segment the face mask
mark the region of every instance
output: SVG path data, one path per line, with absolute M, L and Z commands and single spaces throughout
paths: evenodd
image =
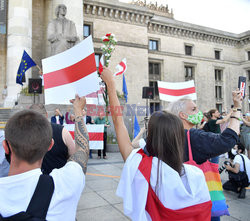
M 233 155 L 237 155 L 237 150 L 236 150 L 232 148 L 231 151 L 231 152 Z
M 192 115 L 188 115 L 188 116 L 187 120 L 191 123 L 195 125 L 199 124 L 203 118 L 203 114 L 202 111 L 197 112 L 196 114 Z

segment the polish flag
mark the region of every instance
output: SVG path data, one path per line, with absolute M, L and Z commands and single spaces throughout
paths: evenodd
M 86 125 L 89 136 L 89 145 L 90 149 L 103 149 L 103 144 L 104 128 L 104 124 L 97 124 L 99 125 L 94 124 L 94 125 L 89 124 L 87 125 Z M 74 140 L 74 138 L 75 124 L 64 124 L 64 126 L 70 133 Z
M 160 100 L 168 101 L 170 102 L 175 101 L 186 96 L 188 96 L 193 100 L 197 100 L 197 97 L 195 89 L 194 81 L 192 79 L 191 81 L 172 83 L 174 82 L 168 82 L 158 81 L 158 86 L 159 96 Z
M 99 73 L 101 74 L 103 72 L 104 62 L 104 56 L 102 55 L 99 62 Z
M 84 96 L 100 89 L 99 85 L 100 79 L 98 76 L 96 67 L 95 56 L 93 46 L 92 37 L 90 36 L 73 47 L 63 52 L 53 56 L 47 58 L 42 60 L 43 70 L 44 83 L 45 99 L 45 104 L 69 104 L 69 100 L 75 97 L 75 93 L 80 96 Z
M 125 57 L 116 67 L 117 71 L 114 75 L 115 76 L 121 75 L 126 72 L 127 68 L 126 59 Z

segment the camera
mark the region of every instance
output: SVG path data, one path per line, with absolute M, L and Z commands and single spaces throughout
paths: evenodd
M 226 169 L 225 165 L 229 165 L 232 166 L 232 164 L 228 161 L 224 161 L 224 165 L 222 165 L 219 169 L 219 174 L 220 174 Z

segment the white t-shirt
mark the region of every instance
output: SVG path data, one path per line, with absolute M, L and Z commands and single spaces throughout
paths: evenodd
M 243 155 L 245 154 L 239 154 L 241 155 L 236 155 L 234 159 L 234 164 L 237 163 L 240 165 L 240 171 L 244 171 L 244 167 L 242 157 L 240 156 L 243 156 L 245 163 L 246 171 L 250 182 L 250 161 L 247 156 Z
M 46 218 L 46 220 L 51 221 L 57 221 L 61 220 L 70 221 L 75 221 L 77 206 L 79 200 L 83 189 L 85 184 L 85 176 L 80 165 L 75 162 L 70 161 L 63 167 L 59 169 L 54 169 L 50 174 L 53 178 L 55 187 L 53 195 L 51 200 Z M 40 168 L 39 168 L 21 174 L 0 178 L 0 212 L 3 217 L 7 217 L 13 215 L 22 211 L 26 211 L 29 203 L 36 187 L 39 177 L 42 173 Z
M 203 172 L 195 166 L 183 164 L 186 173 L 180 177 L 178 173 L 164 162 L 160 161 L 159 182 L 159 187 L 157 194 L 158 197 L 164 206 L 170 209 L 175 210 L 210 201 L 210 196 Z M 142 159 L 141 155 L 137 153 L 138 149 L 134 149 L 126 160 L 116 194 L 123 198 L 124 213 L 133 220 L 140 221 L 151 220 L 145 209 L 147 199 L 148 185 L 146 180 L 139 170 L 138 167 Z M 155 190 L 157 179 L 158 158 L 153 157 L 150 181 L 152 189 Z

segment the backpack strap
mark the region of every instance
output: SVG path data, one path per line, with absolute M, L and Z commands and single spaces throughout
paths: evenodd
M 244 172 L 246 172 L 245 162 L 244 158 L 240 153 L 239 155 L 241 156 L 243 163 L 244 168 Z
M 190 129 L 189 131 L 188 129 L 187 134 L 188 147 L 189 159 L 188 157 L 189 161 L 193 161 L 192 151 L 191 147 L 190 136 Z
M 50 203 L 54 190 L 54 182 L 52 177 L 51 176 L 42 174 L 41 176 L 40 174 L 39 180 L 34 193 L 29 204 L 27 209 L 26 212 L 34 217 L 43 219 L 45 220 Z

